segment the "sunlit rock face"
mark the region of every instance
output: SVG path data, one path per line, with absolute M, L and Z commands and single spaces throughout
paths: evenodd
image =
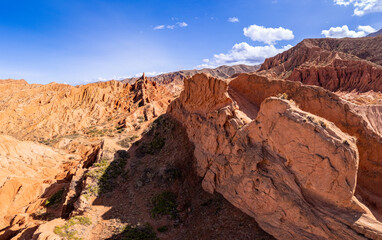
M 243 74 L 233 79 L 223 80 L 201 74 L 185 80 L 184 89 L 179 98 L 170 104 L 168 113 L 183 123 L 188 133 L 189 139 L 194 143 L 197 172 L 203 179 L 203 188 L 209 192 L 219 192 L 234 205 L 255 219 L 263 229 L 278 239 L 378 239 L 382 237 L 382 225 L 378 219 L 380 207 L 369 208 L 372 200 L 377 204 L 382 192 L 375 188 L 381 179 L 370 177 L 374 175 L 382 176 L 378 162 L 382 146 L 381 137 L 352 109 L 353 105 L 324 89 L 312 86 L 305 86 L 300 83 L 282 80 L 273 80 L 253 74 Z M 364 148 L 365 144 L 373 145 L 373 148 Z

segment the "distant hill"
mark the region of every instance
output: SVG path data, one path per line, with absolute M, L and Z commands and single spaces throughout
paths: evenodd
M 184 79 L 192 76 L 198 73 L 207 73 L 215 77 L 225 78 L 229 78 L 233 75 L 240 73 L 246 73 L 253 72 L 257 71 L 260 67 L 260 65 L 251 66 L 242 64 L 241 65 L 227 66 L 224 65 L 213 69 L 210 68 L 206 68 L 198 70 L 194 69 L 195 70 L 184 70 L 173 72 L 162 74 L 152 77 L 147 77 L 148 80 L 156 82 L 160 84 L 170 84 L 168 83 L 182 84 Z M 138 78 L 128 78 L 121 81 L 124 83 L 134 83 Z
M 354 90 L 358 92 L 377 91 L 382 93 L 382 38 L 378 36 L 379 37 L 331 39 L 326 38 L 320 39 L 306 39 L 294 47 L 271 58 L 266 59 L 262 65 L 260 71 L 269 75 L 277 76 L 288 80 L 299 81 L 305 84 L 321 86 L 331 91 L 346 91 L 350 92 Z
M 379 31 L 372 33 L 366 36 L 369 37 L 374 37 L 378 35 L 382 35 L 382 29 L 379 30 Z

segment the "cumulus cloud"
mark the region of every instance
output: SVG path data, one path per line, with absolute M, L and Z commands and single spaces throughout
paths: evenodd
M 152 29 L 157 30 L 164 29 L 165 27 L 165 25 L 159 25 L 157 26 L 156 26 Z
M 334 0 L 334 3 L 337 5 L 347 6 L 352 5 L 354 8 L 354 15 L 358 16 L 362 16 L 369 13 L 378 12 L 382 12 L 382 0 Z
M 247 28 L 243 28 L 244 34 L 244 35 L 250 38 L 254 41 L 256 41 L 263 42 L 267 44 L 272 45 L 277 41 L 286 40 L 290 40 L 294 39 L 294 35 L 292 31 L 288 29 L 285 29 L 281 27 L 277 28 L 268 28 L 261 26 L 256 25 L 252 25 Z
M 341 38 L 348 37 L 352 38 L 363 37 L 367 35 L 376 31 L 373 27 L 369 26 L 358 26 L 358 31 L 350 30 L 349 29 L 347 25 L 343 25 L 342 27 L 332 27 L 328 30 L 324 30 L 320 33 L 323 35 L 328 38 Z
M 254 65 L 262 63 L 266 58 L 271 57 L 275 55 L 291 48 L 293 46 L 288 45 L 281 48 L 277 48 L 273 45 L 261 46 L 252 46 L 245 42 L 235 44 L 229 52 L 225 54 L 226 53 L 215 54 L 212 59 L 203 59 L 204 64 L 197 66 L 197 68 L 205 68 L 216 67 L 222 65 L 230 65 L 241 64 Z
M 248 27 L 243 29 L 244 35 L 250 38 L 254 41 L 260 41 L 268 44 L 264 46 L 252 46 L 245 42 L 238 43 L 233 46 L 231 50 L 227 53 L 222 53 L 213 55 L 212 59 L 203 59 L 203 63 L 195 68 L 209 68 L 216 67 L 222 65 L 232 65 L 241 64 L 254 65 L 261 64 L 265 59 L 276 55 L 291 48 L 293 45 L 287 45 L 279 48 L 275 46 L 275 42 L 282 40 L 290 40 L 294 38 L 293 32 L 291 30 L 282 28 L 283 27 L 275 28 L 267 28 L 262 26 L 252 25 Z
M 235 23 L 239 22 L 239 19 L 236 17 L 230 17 L 229 19 L 228 17 L 228 22 Z

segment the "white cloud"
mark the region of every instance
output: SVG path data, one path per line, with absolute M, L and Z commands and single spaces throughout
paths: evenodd
M 158 30 L 165 29 L 165 28 L 173 30 L 174 29 L 177 27 L 184 28 L 182 27 L 186 27 L 189 25 L 185 22 L 177 22 L 176 25 L 158 25 L 153 28 L 154 30 Z
M 245 36 L 249 37 L 254 41 L 258 41 L 263 42 L 267 44 L 272 45 L 277 41 L 286 40 L 290 40 L 294 39 L 294 36 L 292 31 L 288 29 L 285 29 L 281 27 L 277 28 L 268 28 L 261 26 L 256 25 L 252 25 L 247 28 L 243 28 L 244 34 Z
M 189 25 L 185 22 L 179 22 L 177 23 L 179 27 L 186 27 Z
M 280 48 L 275 47 L 274 43 L 281 40 L 290 40 L 294 38 L 293 32 L 291 30 L 282 28 L 283 27 L 275 28 L 266 28 L 262 26 L 252 25 L 247 28 L 243 28 L 244 35 L 250 38 L 255 41 L 260 41 L 268 44 L 264 46 L 252 46 L 246 42 L 236 43 L 228 53 L 224 53 L 216 54 L 210 59 L 203 59 L 203 63 L 195 68 L 209 68 L 216 67 L 222 65 L 232 65 L 241 64 L 254 65 L 262 63 L 265 59 L 276 55 L 291 48 L 293 45 L 287 45 Z
M 347 6 L 352 5 L 354 8 L 354 15 L 358 16 L 362 16 L 369 13 L 378 12 L 382 12 L 382 0 L 334 0 L 334 3 L 337 5 Z
M 264 46 L 252 46 L 245 42 L 243 42 L 234 45 L 231 50 L 227 53 L 215 54 L 212 59 L 203 59 L 204 64 L 197 66 L 197 68 L 205 68 L 216 67 L 222 65 L 230 65 L 243 64 L 254 65 L 262 63 L 266 58 L 271 57 L 275 55 L 291 48 L 293 46 L 289 45 L 285 46 L 279 49 L 272 45 Z
M 159 25 L 157 26 L 156 26 L 152 29 L 157 30 L 164 29 L 165 27 L 165 25 Z
M 228 17 L 228 22 L 234 23 L 239 22 L 239 19 L 236 17 L 230 17 L 229 19 Z
M 366 26 L 360 26 L 362 25 L 358 26 L 358 29 L 361 31 L 363 31 L 368 34 L 378 31 L 372 27 L 368 25 Z
M 358 31 L 350 30 L 349 29 L 347 25 L 343 25 L 342 27 L 332 27 L 328 30 L 324 30 L 320 33 L 323 35 L 328 38 L 341 38 L 348 37 L 352 38 L 363 37 L 370 33 L 375 32 L 376 30 L 370 26 L 358 26 Z

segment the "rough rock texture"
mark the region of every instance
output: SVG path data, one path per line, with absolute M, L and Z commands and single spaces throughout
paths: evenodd
M 260 67 L 259 65 L 252 66 L 241 64 L 240 65 L 228 66 L 221 66 L 213 69 L 209 68 L 206 68 L 198 70 L 185 70 L 167 73 L 161 74 L 157 76 L 152 77 L 148 77 L 149 80 L 169 87 L 170 83 L 179 84 L 183 84 L 184 79 L 192 76 L 198 73 L 207 73 L 215 77 L 228 78 L 236 74 L 253 72 L 257 71 Z M 136 83 L 134 82 L 140 78 L 131 78 L 122 80 L 125 83 Z
M 241 74 L 237 78 L 226 81 L 200 74 L 185 81 L 185 89 L 179 97 L 169 105 L 168 113 L 184 124 L 191 142 L 195 145 L 194 155 L 196 159 L 197 172 L 203 179 L 203 188 L 209 192 L 219 192 L 230 202 L 255 219 L 264 230 L 279 239 L 382 239 L 382 224 L 378 221 L 380 217 L 382 192 L 380 191 L 382 171 L 380 159 L 382 148 L 381 138 L 364 119 L 352 109 L 352 104 L 344 101 L 335 95 L 319 87 L 305 86 L 300 83 L 281 80 L 272 80 L 255 75 Z M 272 97 L 284 93 L 278 97 Z
M 21 225 L 26 222 L 30 214 L 35 212 L 43 200 L 38 198 L 47 193 L 47 191 L 55 191 L 47 189 L 67 177 L 61 173 L 69 170 L 78 160 L 79 156 L 74 154 L 67 154 L 61 151 L 55 150 L 46 146 L 30 142 L 21 142 L 9 136 L 0 136 L 0 200 L 1 204 L 0 213 L 0 234 L 5 227 L 16 224 Z
M 45 204 L 45 200 L 49 198 L 59 191 L 64 190 L 63 195 L 69 198 L 62 207 L 50 209 L 46 216 L 59 217 L 64 214 L 68 207 L 75 198 L 75 190 L 73 190 L 70 183 L 74 181 L 73 176 L 77 176 L 82 173 L 89 161 L 95 161 L 96 157 L 102 146 L 98 141 L 92 144 L 89 140 L 86 144 L 67 144 L 68 151 L 53 148 L 40 144 L 28 141 L 19 141 L 12 137 L 0 135 L 0 200 L 1 204 L 0 213 L 0 239 L 9 239 L 16 234 L 22 233 L 26 230 L 32 229 L 38 225 L 38 212 L 44 208 Z
M 22 80 L 18 81 L 12 80 L 0 80 L 0 129 L 0 133 L 13 136 L 19 139 L 26 140 L 44 140 L 59 136 L 75 133 L 85 128 L 104 123 L 123 115 L 127 115 L 133 112 L 139 107 L 149 103 L 166 108 L 168 101 L 172 98 L 165 89 L 145 79 L 143 79 L 132 85 L 114 81 L 104 82 L 78 86 L 74 87 L 69 85 L 52 83 L 47 85 L 29 84 Z
M 276 76 L 286 79 L 300 82 L 307 84 L 320 86 L 332 91 L 350 91 L 355 90 L 359 92 L 374 91 L 382 91 L 382 36 L 370 38 L 344 39 L 306 39 L 291 49 L 266 60 L 262 65 L 260 69 L 264 74 Z

